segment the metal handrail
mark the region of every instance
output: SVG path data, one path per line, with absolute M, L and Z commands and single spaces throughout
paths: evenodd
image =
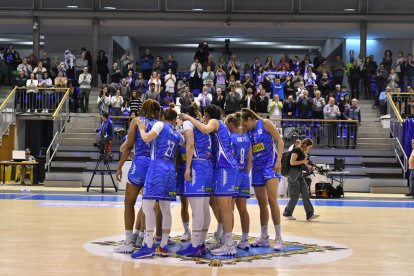
M 70 91 L 70 89 L 68 88 L 65 93 L 61 101 L 55 111 L 53 115 L 52 116 L 53 119 L 55 119 L 60 111 L 62 107 L 65 102 L 66 98 L 68 98 Z
M 54 136 L 46 152 L 45 171 L 46 170 L 50 171 L 49 170 L 50 164 L 52 159 L 50 155 L 50 153 L 52 149 L 53 144 L 54 144 L 57 139 L 59 132 L 57 131 Z
M 386 92 L 387 99 L 391 106 L 399 122 L 403 123 L 403 120 L 400 113 L 399 112 L 393 100 L 392 99 L 391 95 L 395 94 L 396 93 L 389 92 L 387 94 Z M 413 95 L 410 93 L 399 93 L 399 95 Z
M 15 123 L 16 119 L 16 115 L 14 109 L 12 115 L 12 119 L 8 125 L 3 128 L 5 129 L 0 128 L 0 142 L 1 142 L 3 137 L 8 131 L 11 125 Z M 4 101 L 0 106 L 0 113 L 2 113 L 5 108 L 10 100 L 12 98 L 16 91 L 16 86 L 9 94 Z
M 9 94 L 4 101 L 0 106 L 0 111 L 3 110 L 4 107 L 10 99 L 14 94 L 16 92 L 17 88 L 16 86 Z
M 399 140 L 400 139 L 395 138 L 396 144 L 397 142 L 397 147 L 394 148 L 394 151 L 396 155 L 397 159 L 402 167 L 402 168 L 404 172 L 404 179 L 405 177 L 405 173 L 407 172 L 408 168 L 408 158 Z M 402 161 L 399 152 L 396 150 L 399 149 L 403 154 L 403 159 Z

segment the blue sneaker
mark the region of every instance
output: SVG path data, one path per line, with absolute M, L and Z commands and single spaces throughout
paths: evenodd
M 145 244 L 145 245 L 141 247 L 138 251 L 135 251 L 135 252 L 131 254 L 131 257 L 135 259 L 139 259 L 143 258 L 152 257 L 155 255 L 155 251 L 156 249 L 154 245 L 150 248 Z
M 182 250 L 177 251 L 176 254 L 178 255 L 190 257 L 201 257 L 205 252 L 205 245 L 203 244 L 196 247 L 193 247 L 191 243 L 188 247 Z

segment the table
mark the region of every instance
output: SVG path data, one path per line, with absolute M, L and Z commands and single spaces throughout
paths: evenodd
M 21 165 L 36 166 L 36 167 L 33 172 L 34 174 L 33 179 L 33 183 L 31 184 L 38 184 L 39 166 L 38 168 L 39 162 L 25 161 L 0 161 L 0 171 L 1 173 L 1 168 L 3 169 L 2 173 L 3 179 L 3 184 L 5 184 L 5 176 L 6 166 L 15 165 Z
M 344 181 L 344 175 L 348 175 L 351 173 L 348 171 L 330 171 L 326 173 L 326 176 L 331 179 L 331 185 L 333 186 L 334 181 L 339 182 L 339 185 L 342 189 L 343 191 Z M 336 175 L 339 178 L 335 178 Z

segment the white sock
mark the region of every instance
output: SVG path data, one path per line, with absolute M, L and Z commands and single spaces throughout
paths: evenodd
M 200 243 L 203 244 L 205 243 L 206 239 L 206 238 L 208 231 L 204 231 L 204 229 L 201 233 L 201 238 Z
M 134 229 L 133 231 L 133 235 L 134 234 L 138 235 L 140 231 L 138 229 Z
M 217 231 L 218 236 L 220 236 L 221 237 L 223 233 L 223 224 L 222 223 L 218 223 L 217 229 L 216 233 Z
M 261 226 L 261 238 L 268 238 L 268 227 L 266 226 Z
M 167 245 L 169 237 L 169 234 L 162 233 L 162 236 L 160 246 L 162 248 Z
M 183 223 L 183 225 L 185 233 L 188 233 L 190 231 L 189 228 L 189 223 Z
M 200 245 L 201 237 L 201 233 L 203 232 L 196 231 L 198 232 L 194 231 L 193 232 L 191 238 L 191 243 L 193 247 L 198 247 L 196 246 Z
M 225 242 L 226 246 L 230 246 L 233 245 L 233 241 L 232 234 L 230 231 L 229 233 L 225 233 Z
M 248 239 L 248 233 L 242 233 L 242 236 L 241 241 L 247 241 Z
M 279 225 L 274 225 L 275 229 L 276 237 L 281 237 L 281 226 Z
M 132 242 L 133 235 L 133 231 L 131 230 L 125 230 L 125 244 L 128 244 Z
M 138 236 L 142 238 L 144 237 L 144 232 L 143 231 L 139 231 L 139 232 Z
M 154 231 L 146 231 L 144 232 L 145 238 L 144 236 L 145 241 L 145 245 L 146 244 L 148 248 L 152 248 L 154 241 L 154 236 L 153 238 Z

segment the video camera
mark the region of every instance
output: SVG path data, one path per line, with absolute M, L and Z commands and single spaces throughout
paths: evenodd
M 93 146 L 98 149 L 100 154 L 105 154 L 106 152 L 106 147 L 105 142 L 102 141 L 98 143 L 93 143 Z

